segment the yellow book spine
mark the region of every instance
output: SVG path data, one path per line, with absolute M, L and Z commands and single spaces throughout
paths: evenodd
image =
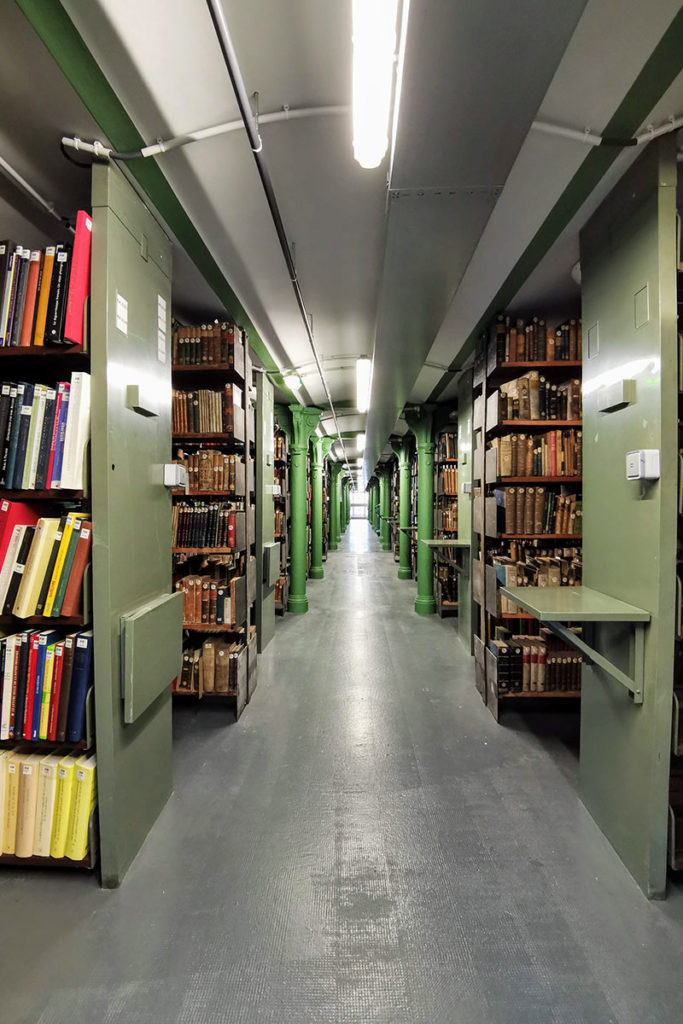
M 15 854 L 19 780 L 20 765 L 16 758 L 10 757 L 5 766 L 6 775 L 5 780 L 2 828 L 2 854 Z
M 50 846 L 50 856 L 54 858 L 63 858 L 67 836 L 73 787 L 75 760 L 69 759 L 70 763 L 63 763 L 58 766 L 52 832 Z
M 51 280 L 53 271 L 55 255 L 55 247 L 48 247 L 45 252 L 41 288 L 37 306 L 36 321 L 33 340 L 33 345 L 41 347 L 44 343 L 44 338 Z
M 52 575 L 43 613 L 46 618 L 51 615 L 62 569 L 64 564 L 66 554 L 73 529 L 73 525 L 77 517 L 76 514 L 69 514 L 67 518 L 62 534 L 62 538 L 60 544 Z
M 52 683 L 54 667 L 54 659 L 55 645 L 53 644 L 46 648 L 45 664 L 41 702 L 41 709 L 39 725 L 39 740 L 46 740 L 47 736 L 50 702 L 52 690 Z
M 80 861 L 84 859 L 88 851 L 89 820 L 96 798 L 96 773 L 95 766 L 80 766 L 76 766 L 68 834 L 65 849 L 65 857 L 75 861 Z

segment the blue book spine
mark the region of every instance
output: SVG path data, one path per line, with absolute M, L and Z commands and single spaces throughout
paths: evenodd
M 12 489 L 17 450 L 17 446 L 21 417 L 21 409 L 23 405 L 23 397 L 26 384 L 20 382 L 17 386 L 17 395 L 14 410 L 11 429 L 8 446 L 7 464 L 5 470 L 5 485 L 8 489 Z
M 65 740 L 69 742 L 78 742 L 84 737 L 85 727 L 85 706 L 87 694 L 91 682 L 92 668 L 93 639 L 92 631 L 78 635 L 75 644 L 74 659 L 73 664 Z
M 51 478 L 46 485 L 49 489 L 53 487 L 61 480 L 61 473 L 63 461 L 65 435 L 70 395 L 70 391 L 65 389 L 62 398 L 60 409 L 54 459 Z

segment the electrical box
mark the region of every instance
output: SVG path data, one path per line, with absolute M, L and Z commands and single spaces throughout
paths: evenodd
M 185 488 L 186 484 L 186 471 L 185 467 L 179 464 L 164 464 L 164 486 L 174 488 Z
M 627 480 L 656 480 L 660 478 L 660 452 L 656 449 L 650 449 L 648 450 L 637 450 L 626 453 L 626 476 Z

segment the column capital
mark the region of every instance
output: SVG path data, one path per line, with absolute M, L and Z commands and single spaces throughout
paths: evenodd
M 402 469 L 408 469 L 410 462 L 410 453 L 411 445 L 409 436 L 404 436 L 403 438 L 391 440 L 391 446 L 394 452 L 398 457 L 399 467 Z
M 337 462 L 332 462 L 330 465 L 330 472 L 332 479 L 338 479 L 339 476 L 344 467 L 343 463 Z
M 322 441 L 323 439 L 314 434 L 310 439 L 311 449 L 311 469 L 322 469 L 324 458 L 322 447 Z
M 331 436 L 325 436 L 320 438 L 322 449 L 322 453 L 323 459 L 328 457 L 330 451 L 335 440 L 335 438 Z
M 429 447 L 432 455 L 434 451 L 434 445 L 432 439 L 432 432 L 434 405 L 424 405 L 416 409 L 407 411 L 405 415 L 406 421 L 410 430 L 415 437 L 418 447 L 418 451 L 422 451 L 426 454 L 430 454 Z
M 299 404 L 292 404 L 288 406 L 292 416 L 292 435 L 291 444 L 293 453 L 307 453 L 309 440 L 319 422 L 322 410 L 315 407 L 306 407 Z

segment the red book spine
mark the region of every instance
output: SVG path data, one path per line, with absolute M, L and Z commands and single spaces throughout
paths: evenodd
M 90 293 L 90 265 L 92 230 L 92 220 L 86 212 L 81 210 L 77 215 L 71 270 L 69 282 L 63 339 L 78 345 L 83 345 L 83 326 L 85 302 Z
M 33 633 L 30 638 L 30 649 L 25 696 L 24 723 L 24 739 L 30 740 L 32 731 L 36 664 L 39 645 L 39 633 Z
M 549 475 L 553 477 L 557 475 L 557 463 L 556 440 L 556 433 L 554 430 L 550 432 L 549 439 L 549 451 L 550 471 Z
M 230 512 L 228 515 L 228 547 L 233 548 L 236 546 L 236 517 L 234 512 Z
M 56 400 L 54 421 L 50 447 L 49 461 L 46 476 L 46 488 L 50 489 L 54 462 L 59 429 L 59 423 L 61 406 L 65 387 L 65 382 L 60 382 L 58 386 L 57 400 Z
M 64 643 L 62 640 L 55 646 L 53 673 L 48 723 L 47 740 L 51 742 L 56 741 L 57 721 L 63 667 Z

